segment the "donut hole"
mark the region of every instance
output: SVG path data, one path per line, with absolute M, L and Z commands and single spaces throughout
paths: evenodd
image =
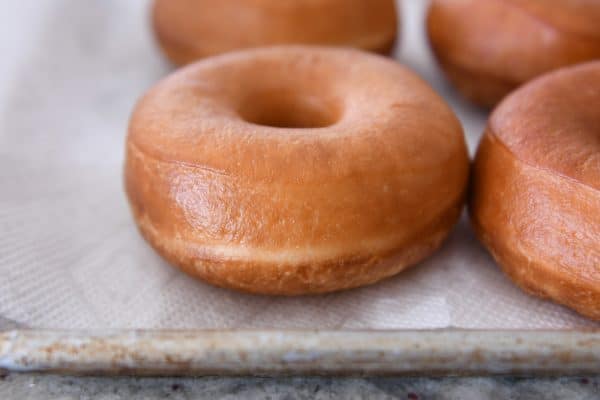
M 320 128 L 330 126 L 336 123 L 341 118 L 341 108 L 339 102 L 334 99 L 324 96 L 294 92 L 287 90 L 271 90 L 253 94 L 245 100 L 238 111 L 242 119 L 252 124 L 278 128 Z

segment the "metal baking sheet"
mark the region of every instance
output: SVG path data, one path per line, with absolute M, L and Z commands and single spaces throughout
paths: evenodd
M 0 368 L 16 371 L 39 371 L 84 374 L 173 375 L 256 375 L 301 374 L 369 375 L 404 374 L 454 375 L 477 374 L 579 374 L 600 372 L 600 332 L 512 331 L 464 331 L 460 330 L 416 331 L 238 331 L 112 331 L 104 332 L 10 331 L 0 335 Z
M 75 251 L 45 260 L 32 259 L 28 247 L 11 239 L 19 236 L 37 239 L 36 232 L 23 235 L 24 217 L 8 207 L 0 210 L 0 220 L 7 229 L 0 244 L 0 260 L 9 260 L 12 272 L 29 286 L 14 288 L 9 297 L 0 293 L 0 308 L 19 311 L 0 317 L 0 370 L 116 374 L 327 374 L 568 374 L 600 372 L 600 333 L 598 325 L 541 301 L 530 299 L 507 282 L 501 283 L 506 291 L 496 302 L 486 301 L 487 308 L 472 302 L 462 309 L 471 311 L 455 322 L 456 315 L 433 315 L 444 306 L 443 301 L 428 303 L 379 300 L 374 307 L 370 295 L 378 290 L 403 291 L 405 301 L 412 286 L 398 282 L 328 298 L 326 305 L 313 299 L 289 300 L 285 307 L 271 307 L 271 312 L 281 311 L 277 325 L 270 320 L 258 325 L 261 330 L 243 330 L 245 319 L 222 325 L 219 319 L 214 320 L 215 329 L 165 330 L 94 329 L 103 322 L 112 329 L 116 314 L 95 309 L 105 319 L 76 318 L 55 305 L 74 301 L 72 296 L 81 295 L 81 303 L 92 302 L 88 296 L 97 296 L 106 302 L 120 293 L 81 293 L 83 288 L 64 287 L 51 268 L 42 275 L 42 267 L 77 260 Z M 41 0 L 9 3 L 5 15 L 10 15 L 0 36 L 5 62 L 0 63 L 0 91 L 13 93 L 10 104 L 1 104 L 0 158 L 19 166 L 12 169 L 0 168 L 1 201 L 10 188 L 23 189 L 11 204 L 26 203 L 28 216 L 48 230 L 39 239 L 40 245 L 69 247 L 67 237 L 42 224 L 46 221 L 62 220 L 75 237 L 85 229 L 87 237 L 75 250 L 96 249 L 93 233 L 113 236 L 107 244 L 118 245 L 130 237 L 113 231 L 122 222 L 109 207 L 124 209 L 124 197 L 106 197 L 100 186 L 113 183 L 120 172 L 122 138 L 131 104 L 146 86 L 169 71 L 169 67 L 151 47 L 146 23 L 137 19 L 125 24 L 130 11 L 148 7 L 148 0 L 111 0 L 86 3 L 76 0 Z M 405 24 L 398 46 L 403 49 L 399 59 L 419 73 L 450 101 L 464 124 L 469 146 L 472 152 L 485 123 L 485 113 L 459 99 L 444 82 L 421 44 L 411 40 L 420 29 L 413 17 L 422 18 L 426 1 L 404 0 Z M 463 220 L 453 237 L 467 235 L 469 239 L 455 240 L 427 264 L 415 269 L 411 277 L 426 290 L 435 290 L 430 277 L 437 272 L 438 286 L 444 284 L 444 271 L 436 271 L 433 266 L 445 257 L 455 257 L 475 240 Z M 79 222 L 77 212 L 88 213 L 89 208 L 63 211 L 61 196 L 74 186 L 87 193 L 83 201 L 94 209 L 102 226 L 92 233 L 89 224 Z M 323 330 L 284 330 L 289 309 L 331 315 Z M 478 286 L 478 279 L 503 280 L 496 269 L 464 269 L 470 296 L 487 296 Z M 84 253 L 86 265 L 102 271 L 130 261 L 131 248 L 125 248 L 117 255 L 104 258 Z M 465 330 L 452 327 L 493 326 L 495 317 L 491 311 L 503 306 L 514 318 L 505 318 L 502 326 L 538 327 L 534 330 Z M 208 299 L 214 302 L 222 301 L 244 313 L 263 307 L 260 302 L 248 310 L 242 307 L 251 299 L 236 299 L 232 293 L 213 289 Z M 116 69 L 130 84 L 119 88 L 103 70 L 101 53 L 115 54 Z M 362 301 L 363 320 L 344 322 L 335 315 L 349 303 Z M 135 320 L 126 326 L 169 325 L 176 327 L 181 320 L 166 312 L 161 321 Z M 148 259 L 141 263 L 152 274 L 167 279 L 171 270 Z M 81 109 L 65 107 L 60 101 L 70 96 L 68 104 L 84 103 L 98 108 L 98 113 L 80 114 Z M 390 307 L 405 316 L 412 312 L 411 320 L 385 322 Z M 526 314 L 518 314 L 524 307 L 535 307 L 540 318 L 530 324 Z M 88 270 L 71 269 L 73 279 L 86 282 Z M 295 325 L 321 327 L 303 315 Z M 39 330 L 39 327 L 68 325 L 73 330 Z M 27 299 L 28 308 L 9 303 L 9 298 Z M 51 303 L 44 295 L 46 289 L 61 295 Z M 29 51 L 26 65 L 11 62 Z M 39 82 L 50 82 L 58 78 L 59 84 L 40 88 Z M 37 120 L 25 114 L 33 108 L 39 109 Z M 29 202 L 42 191 L 53 196 Z M 553 325 L 572 327 L 565 330 L 542 330 Z M 192 290 L 185 281 L 175 293 Z M 433 326 L 448 326 L 444 329 L 413 330 Z M 96 180 L 90 183 L 85 174 L 92 171 Z M 60 175 L 75 168 L 80 174 Z M 42 30 L 44 18 L 54 20 Z M 123 270 L 123 281 L 133 279 Z M 44 9 L 51 14 L 45 16 L 36 11 Z M 139 69 L 140 60 L 146 67 L 142 74 Z M 94 148 L 115 150 L 98 153 Z M 453 298 L 464 297 L 459 290 Z M 137 304 L 128 304 L 130 313 Z M 142 301 L 137 307 L 149 307 Z M 3 317 L 18 320 L 9 323 Z M 217 316 L 219 307 L 211 310 Z M 480 249 L 477 257 L 485 257 Z

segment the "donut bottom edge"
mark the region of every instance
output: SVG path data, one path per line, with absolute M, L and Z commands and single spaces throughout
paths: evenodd
M 547 170 L 539 170 L 520 161 L 488 130 L 484 135 L 476 156 L 472 185 L 468 208 L 471 223 L 479 240 L 486 247 L 502 270 L 516 285 L 529 294 L 561 304 L 592 320 L 600 321 L 600 280 L 588 277 L 594 273 L 593 260 L 587 265 L 588 250 L 594 246 L 594 239 L 580 240 L 571 238 L 571 227 L 578 222 L 575 218 L 586 219 L 586 215 L 562 216 L 552 210 L 544 210 L 543 203 L 557 193 L 567 193 L 571 189 L 557 186 L 548 188 L 539 187 L 544 183 L 531 174 L 549 174 Z M 513 191 L 529 190 L 533 193 L 548 193 L 548 199 L 533 199 L 527 204 L 514 195 Z M 541 212 L 518 228 L 513 227 L 524 211 L 518 207 L 528 207 L 527 213 Z M 553 232 L 554 237 L 550 238 L 534 225 L 543 226 Z M 563 227 L 554 223 L 562 218 L 571 218 Z M 526 234 L 520 228 L 527 225 L 535 226 Z M 565 266 L 564 260 L 570 261 L 571 265 Z M 556 180 L 566 179 L 557 175 Z M 558 208 L 566 206 L 562 203 Z
M 585 293 L 589 300 L 584 303 L 570 295 L 556 295 L 556 293 L 574 293 L 581 292 L 580 284 L 574 280 L 566 279 L 564 275 L 556 272 L 541 264 L 530 263 L 524 254 L 512 251 L 502 244 L 490 239 L 486 234 L 484 229 L 475 222 L 471 223 L 478 238 L 490 253 L 503 272 L 515 285 L 528 294 L 542 299 L 549 300 L 573 310 L 583 316 L 596 321 L 600 321 L 600 310 L 588 304 L 600 304 L 600 295 L 599 291 Z M 547 283 L 542 285 L 537 278 L 542 274 Z M 521 267 L 528 264 L 528 271 Z M 549 282 L 561 282 L 557 286 Z
M 418 263 L 430 255 L 441 246 L 458 219 L 463 209 L 462 197 L 460 202 L 446 212 L 425 230 L 414 235 L 412 241 L 385 254 L 367 254 L 315 262 L 291 263 L 271 263 L 248 260 L 236 260 L 216 259 L 202 254 L 201 245 L 163 236 L 153 227 L 150 221 L 132 210 L 139 230 L 145 239 L 163 259 L 192 277 L 206 282 L 215 286 L 255 294 L 289 296 L 320 294 L 355 288 L 372 284 L 396 274 Z

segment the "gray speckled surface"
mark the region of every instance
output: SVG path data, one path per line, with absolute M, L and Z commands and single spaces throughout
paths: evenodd
M 25 400 L 50 399 L 108 399 L 112 400 L 129 399 L 199 399 L 203 398 L 218 399 L 310 399 L 458 399 L 462 400 L 489 399 L 518 399 L 595 400 L 600 399 L 600 377 L 526 378 L 485 378 L 479 377 L 457 378 L 332 378 L 306 377 L 280 378 L 111 378 L 72 377 L 45 375 L 13 374 L 0 378 L 0 400 L 20 399 Z

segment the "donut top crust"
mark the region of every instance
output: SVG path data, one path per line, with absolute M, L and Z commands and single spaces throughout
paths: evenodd
M 600 2 L 595 0 L 502 0 L 520 7 L 534 16 L 546 21 L 564 31 L 584 35 L 588 35 L 600 39 Z
M 428 27 L 430 34 L 444 51 L 445 57 L 464 68 L 488 74 L 514 85 L 527 81 L 543 72 L 553 70 L 565 66 L 600 58 L 600 2 L 592 0 L 562 0 L 558 1 L 532 0 L 433 0 L 430 10 Z
M 490 129 L 518 159 L 531 165 L 553 171 L 600 191 L 600 61 L 595 61 L 572 68 L 557 71 L 536 80 L 505 100 L 493 114 L 490 120 Z
M 273 261 L 285 256 L 287 260 L 348 260 L 355 256 L 390 254 L 429 234 L 433 227 L 454 223 L 448 216 L 461 208 L 468 175 L 468 157 L 460 123 L 446 104 L 427 84 L 407 69 L 385 58 L 356 50 L 294 46 L 267 48 L 226 54 L 190 65 L 163 80 L 143 97 L 132 115 L 127 143 L 129 193 L 133 203 L 144 209 L 149 221 L 163 235 L 183 238 L 224 251 L 231 257 L 260 257 Z M 256 122 L 267 121 L 301 127 L 272 127 L 246 121 L 244 117 Z
M 220 56 L 191 65 L 168 77 L 148 92 L 138 104 L 130 123 L 129 140 L 145 153 L 161 160 L 200 166 L 226 174 L 267 181 L 284 179 L 295 183 L 346 178 L 361 170 L 387 174 L 400 168 L 416 171 L 445 165 L 465 146 L 460 124 L 450 109 L 428 85 L 407 69 L 382 57 L 354 50 L 309 47 L 311 56 L 307 57 L 304 46 L 288 46 L 252 51 L 244 51 Z M 318 108 L 325 108 L 335 122 L 331 126 L 312 128 L 281 128 L 258 125 L 245 121 L 240 112 L 248 104 L 259 102 L 270 108 L 288 97 L 297 98 Z

